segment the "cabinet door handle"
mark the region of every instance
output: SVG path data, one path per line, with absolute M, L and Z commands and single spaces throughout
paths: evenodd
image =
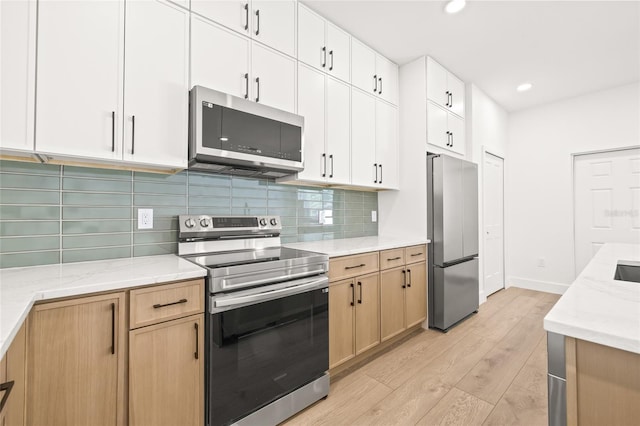
M 401 257 L 399 256 L 397 257 L 391 258 L 387 258 L 387 261 L 393 261 L 401 259 Z
M 326 153 L 324 153 L 322 154 L 323 162 L 323 170 L 322 177 L 326 177 L 327 164 L 326 163 Z
M 403 281 L 402 288 L 405 289 L 406 287 L 406 271 L 404 270 L 402 270 L 403 277 Z
M 448 101 L 449 105 L 448 105 L 450 109 L 453 105 L 452 98 L 452 92 L 448 92 Z
M 407 287 L 411 287 L 412 276 L 411 275 L 411 270 L 409 269 L 407 269 L 407 273 L 408 277 Z
M 255 81 L 257 85 L 257 91 L 256 95 L 255 102 L 259 102 L 260 96 L 260 78 L 258 77 L 256 77 Z
M 323 46 L 321 50 L 322 52 L 322 61 L 321 65 L 323 68 L 326 67 L 327 60 L 326 55 L 326 46 Z
M 111 303 L 111 355 L 115 354 L 115 303 Z
M 453 147 L 454 145 L 454 136 L 453 132 L 450 132 L 451 142 L 450 146 Z
M 247 73 L 244 74 L 245 84 L 245 93 L 244 98 L 247 99 L 248 99 L 249 95 L 249 74 Z
M 194 355 L 195 359 L 199 359 L 199 327 L 198 323 L 194 323 L 195 333 L 196 338 L 195 341 L 195 350 Z
M 8 381 L 4 383 L 0 384 L 0 391 L 5 391 L 5 393 L 3 397 L 0 401 L 0 413 L 2 413 L 4 407 L 8 399 L 14 385 L 14 381 L 12 380 L 13 381 Z
M 260 29 L 260 11 L 258 8 L 255 13 L 257 20 L 257 24 L 255 34 L 256 36 L 259 35 Z
M 249 4 L 248 2 L 244 5 L 245 15 L 245 22 L 244 29 L 245 31 L 248 30 L 249 26 Z
M 332 71 L 334 66 L 334 60 L 333 51 L 332 49 L 329 53 L 330 59 L 330 63 L 329 70 Z
M 352 293 L 352 299 L 350 303 L 351 306 L 354 306 L 355 304 L 355 288 L 353 283 L 350 284 L 350 285 Z
M 379 183 L 382 184 L 382 164 L 379 164 L 380 174 L 380 176 Z
M 132 142 L 131 155 L 134 155 L 135 151 L 135 115 L 132 115 Z
M 359 290 L 359 296 L 358 303 L 361 304 L 362 304 L 362 283 L 360 282 L 358 282 Z
M 351 266 L 347 266 L 343 269 L 347 270 L 359 268 L 366 266 L 366 264 L 358 264 L 360 265 Z
M 379 89 L 378 94 L 382 94 L 382 89 L 383 85 L 382 81 L 382 77 L 379 77 Z
M 423 255 L 423 252 L 418 252 L 420 253 L 414 253 L 409 256 L 413 257 Z
M 374 163 L 375 178 L 374 183 L 378 183 L 378 167 L 377 163 Z
M 377 75 L 374 75 L 373 77 L 374 83 L 374 87 L 373 91 L 375 94 L 378 90 L 378 82 Z
M 331 162 L 331 172 L 329 176 L 329 178 L 333 178 L 334 166 L 334 161 L 332 153 L 329 157 L 329 158 Z
M 447 107 L 451 106 L 449 104 L 449 93 L 451 92 L 447 91 L 445 93 L 447 97 L 447 102 L 446 100 L 445 106 Z
M 154 303 L 153 308 L 156 309 L 169 306 L 178 304 L 187 303 L 188 300 L 184 298 L 177 301 L 164 304 L 155 304 Z
M 450 143 L 450 132 L 448 131 L 446 132 L 447 136 L 447 139 L 446 146 L 451 146 Z
M 111 132 L 112 130 L 112 144 L 111 151 L 114 152 L 115 152 L 115 111 L 112 111 L 111 117 L 112 121 Z

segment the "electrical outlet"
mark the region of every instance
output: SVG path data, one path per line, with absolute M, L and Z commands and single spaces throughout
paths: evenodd
M 538 267 L 545 267 L 545 258 L 541 257 L 542 258 L 538 258 Z
M 333 211 L 331 210 L 321 210 L 323 211 L 319 211 L 318 217 L 319 224 L 329 225 L 333 224 Z
M 153 229 L 153 209 L 138 209 L 138 229 Z
M 373 222 L 377 222 L 377 211 L 373 210 L 371 212 L 371 221 Z

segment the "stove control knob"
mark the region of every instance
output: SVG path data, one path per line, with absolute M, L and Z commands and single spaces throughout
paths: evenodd
M 260 227 L 261 226 L 266 226 L 267 224 L 267 223 L 266 219 L 263 218 L 259 220 Z
M 196 224 L 195 220 L 194 220 L 191 218 L 190 218 L 185 221 L 185 226 L 188 228 L 193 228 Z
M 209 226 L 210 222 L 210 220 L 206 218 L 204 218 L 200 220 L 200 225 L 205 228 Z
M 276 226 L 278 224 L 276 218 L 272 218 L 270 221 L 270 223 L 272 226 Z

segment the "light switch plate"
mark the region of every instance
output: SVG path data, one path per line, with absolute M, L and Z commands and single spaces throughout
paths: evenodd
M 153 209 L 138 209 L 138 229 L 153 229 Z

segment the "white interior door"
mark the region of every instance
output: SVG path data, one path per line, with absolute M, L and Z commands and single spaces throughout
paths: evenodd
M 483 201 L 484 243 L 483 264 L 484 276 L 484 288 L 486 297 L 504 287 L 504 180 L 504 159 L 485 152 L 483 168 Z
M 622 243 L 640 243 L 640 149 L 627 149 L 616 151 L 574 156 L 574 206 L 575 240 L 575 271 L 577 276 L 603 244 L 611 242 Z

